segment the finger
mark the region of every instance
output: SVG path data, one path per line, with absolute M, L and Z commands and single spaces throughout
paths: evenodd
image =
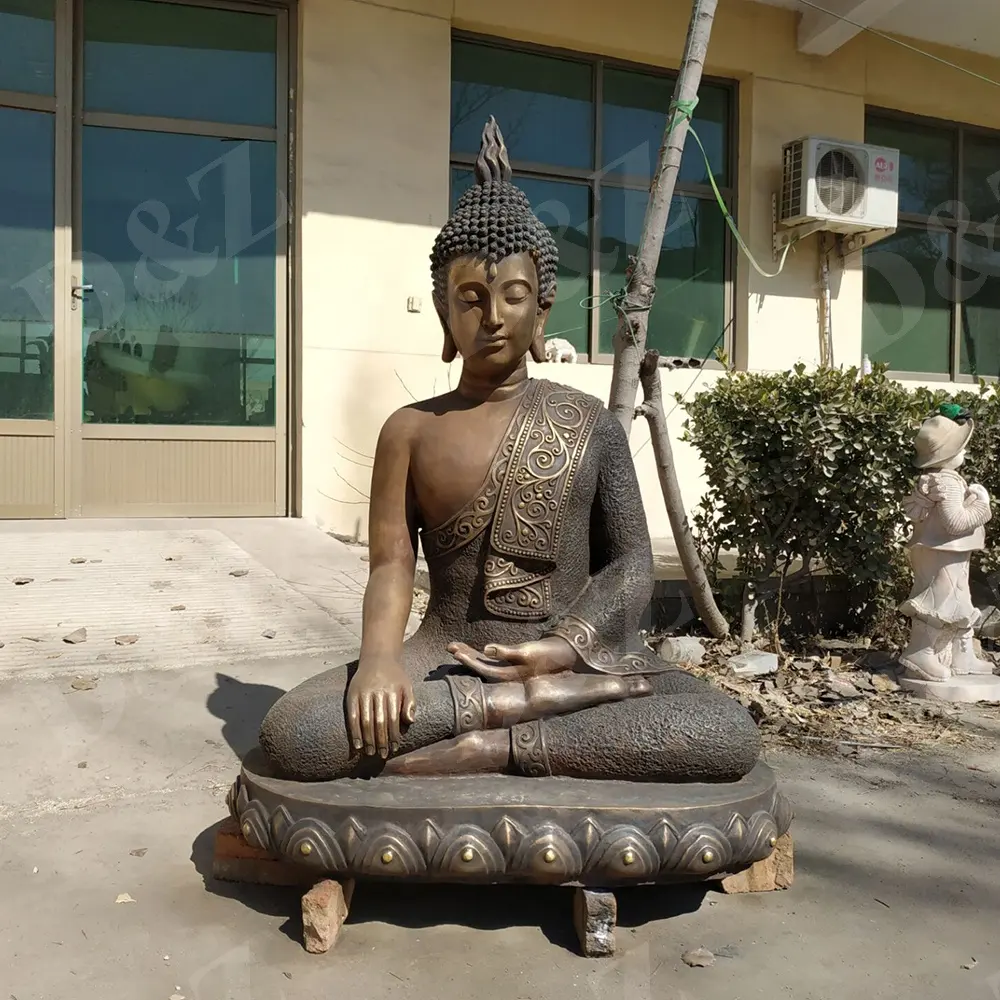
M 489 644 L 484 649 L 485 656 L 494 659 L 503 660 L 512 663 L 525 663 L 526 655 L 523 647 L 514 647 L 496 644 Z
M 398 751 L 401 739 L 400 725 L 401 695 L 396 692 L 389 692 L 387 696 L 387 722 L 390 753 L 394 753 Z
M 403 708 L 402 713 L 408 723 L 411 724 L 415 721 L 416 715 L 416 702 L 412 685 L 407 684 L 403 692 Z
M 376 695 L 374 701 L 374 721 L 376 745 L 379 755 L 384 759 L 388 757 L 389 745 L 386 711 L 387 694 L 383 691 Z
M 359 700 L 356 696 L 349 699 L 348 708 L 348 726 L 352 744 L 355 750 L 361 750 L 363 745 L 360 718 L 360 711 Z
M 504 681 L 516 680 L 520 678 L 520 666 L 506 666 L 488 663 L 480 658 L 479 654 L 474 652 L 466 653 L 459 650 L 452 653 L 456 659 L 465 666 L 481 676 L 490 679 Z
M 375 747 L 372 712 L 372 698 L 375 696 L 366 696 L 361 699 L 361 727 L 365 753 L 371 755 L 375 754 Z

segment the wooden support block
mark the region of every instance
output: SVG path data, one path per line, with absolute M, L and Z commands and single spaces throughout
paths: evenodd
M 615 931 L 617 919 L 617 903 L 613 892 L 579 887 L 575 889 L 574 906 L 574 925 L 579 939 L 582 952 L 586 957 L 605 957 L 615 954 Z
M 355 884 L 353 880 L 348 880 L 343 883 L 331 880 L 322 880 L 302 897 L 302 916 L 305 949 L 311 954 L 320 954 L 327 952 L 336 942 L 348 914 Z
M 728 894 L 739 894 L 783 890 L 792 887 L 794 876 L 794 863 L 793 842 L 790 834 L 786 834 L 779 838 L 771 855 L 766 859 L 755 863 L 745 871 L 729 876 L 721 881 L 721 890 Z
M 216 835 L 212 869 L 213 877 L 226 881 L 275 886 L 312 886 L 320 876 L 314 870 L 278 859 L 261 849 L 251 846 L 244 838 L 235 820 L 229 816 L 221 825 Z

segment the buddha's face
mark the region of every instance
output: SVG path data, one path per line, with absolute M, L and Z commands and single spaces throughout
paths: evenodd
M 531 348 L 535 359 L 544 359 L 544 328 L 551 303 L 539 302 L 538 282 L 534 260 L 528 252 L 509 256 L 492 266 L 480 259 L 462 256 L 451 264 L 448 277 L 445 328 L 468 369 L 488 373 L 514 368 Z

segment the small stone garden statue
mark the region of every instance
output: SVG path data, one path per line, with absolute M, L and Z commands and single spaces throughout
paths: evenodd
M 973 701 L 1000 698 L 1000 678 L 993 677 L 993 664 L 976 656 L 972 633 L 980 614 L 972 601 L 969 580 L 971 554 L 985 547 L 984 525 L 991 519 L 990 498 L 984 486 L 968 483 L 957 471 L 963 463 L 975 424 L 969 411 L 955 404 L 943 404 L 937 413 L 924 421 L 916 437 L 914 465 L 921 473 L 904 504 L 905 513 L 914 526 L 908 552 L 914 578 L 910 597 L 899 608 L 912 622 L 909 642 L 902 654 L 903 686 L 919 695 L 953 701 Z

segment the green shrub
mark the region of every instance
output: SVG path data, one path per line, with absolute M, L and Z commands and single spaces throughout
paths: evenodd
M 708 489 L 691 520 L 696 539 L 710 577 L 717 573 L 720 551 L 736 553 L 738 577 L 748 581 L 789 580 L 788 573 L 798 559 L 806 568 L 795 575 L 808 577 L 812 565 L 850 581 L 855 588 L 856 620 L 844 625 L 858 631 L 868 628 L 893 607 L 910 583 L 903 554 L 907 525 L 901 502 L 913 485 L 913 439 L 920 422 L 945 400 L 952 399 L 973 410 L 977 425 L 963 474 L 984 484 L 993 496 L 1000 496 L 1000 399 L 992 386 L 952 396 L 924 389 L 911 390 L 888 378 L 883 366 L 864 376 L 857 371 L 826 368 L 808 371 L 801 365 L 786 373 L 729 372 L 685 405 L 688 414 L 683 437 L 700 451 Z M 999 545 L 983 554 L 981 562 L 988 572 L 1000 567 Z

